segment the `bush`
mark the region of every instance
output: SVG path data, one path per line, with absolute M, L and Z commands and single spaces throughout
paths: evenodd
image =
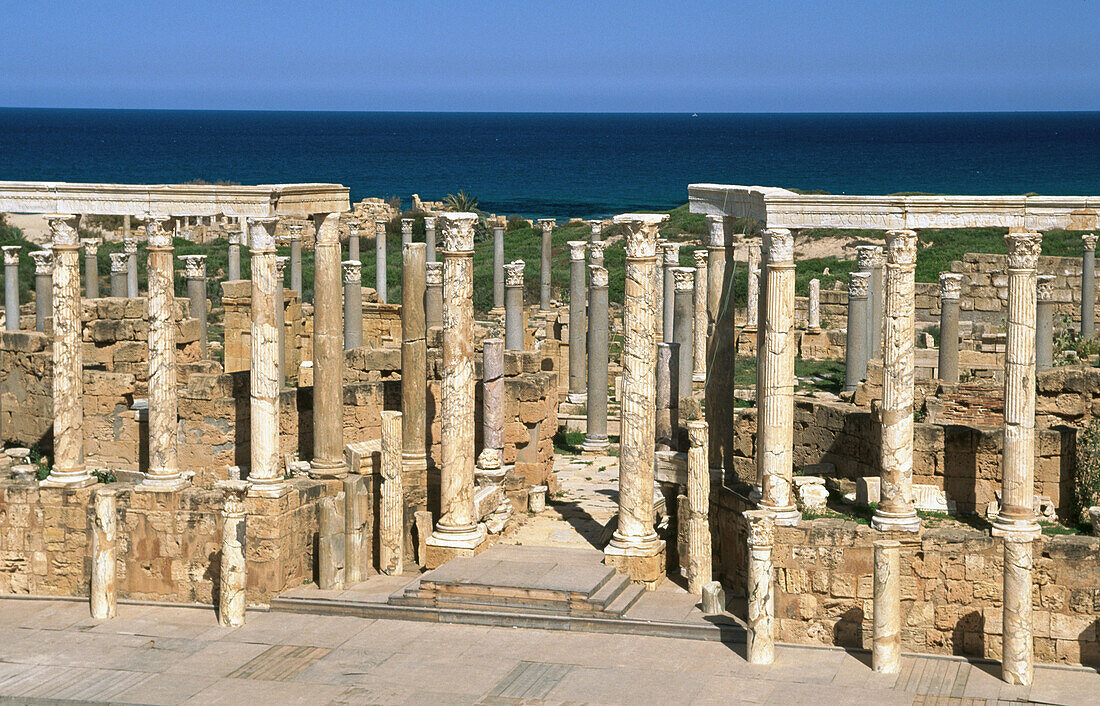
M 1074 481 L 1075 518 L 1078 522 L 1087 524 L 1089 520 L 1087 513 L 1088 508 L 1100 504 L 1100 419 L 1093 419 L 1085 429 L 1079 431 L 1077 441 L 1077 464 Z
M 515 216 L 515 215 L 508 218 L 506 227 L 506 231 L 511 231 L 531 228 L 532 226 L 531 222 L 520 216 Z

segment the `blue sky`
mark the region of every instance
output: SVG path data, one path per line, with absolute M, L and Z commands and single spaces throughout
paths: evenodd
M 5 29 L 0 44 L 0 106 L 336 110 L 745 112 L 834 111 L 1100 110 L 1100 5 L 1094 0 L 844 2 L 642 0 L 427 2 L 284 2 L 277 0 L 98 2 L 0 0 Z

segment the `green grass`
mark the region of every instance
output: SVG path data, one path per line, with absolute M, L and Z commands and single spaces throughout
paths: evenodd
M 575 455 L 581 453 L 581 446 L 584 441 L 586 435 L 582 432 L 570 432 L 559 429 L 555 434 L 553 438 L 553 442 L 556 453 Z

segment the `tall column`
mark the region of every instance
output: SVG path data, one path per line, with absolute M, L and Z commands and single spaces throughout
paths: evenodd
M 503 459 L 504 435 L 504 340 L 499 338 L 488 338 L 483 341 L 482 451 L 477 458 L 477 479 L 479 485 L 486 483 L 499 485 L 504 481 Z
M 746 329 L 756 331 L 759 322 L 760 314 L 759 303 L 761 290 L 760 286 L 761 266 L 761 244 L 757 242 L 750 242 L 746 245 L 748 249 L 747 262 L 747 294 Z
M 85 238 L 80 240 L 84 248 L 84 267 L 85 289 L 85 298 L 90 299 L 94 299 L 99 297 L 99 273 L 97 256 L 98 248 L 102 240 L 98 238 Z
M 820 279 L 810 279 L 809 286 L 807 328 L 812 331 L 820 330 Z
M 203 359 L 207 359 L 208 347 L 206 273 L 206 255 L 185 255 L 180 258 L 183 262 L 191 317 L 199 320 L 200 332 L 200 346 Z
M 115 297 L 122 298 L 127 296 L 127 264 L 130 256 L 124 252 L 109 253 L 110 263 L 110 296 Z
M 775 536 L 775 525 L 773 513 L 762 509 L 743 512 L 748 526 L 747 536 L 749 557 L 747 576 L 747 656 L 749 664 L 771 664 L 774 660 L 774 587 L 772 553 Z
M 1095 336 L 1096 281 L 1095 266 L 1095 253 L 1097 241 L 1097 234 L 1090 233 L 1082 236 L 1083 245 L 1081 317 L 1082 321 L 1081 328 L 1081 339 L 1089 339 Z
M 243 234 L 238 232 L 230 232 L 228 236 L 229 243 L 228 250 L 228 280 L 235 281 L 241 279 L 240 256 L 240 251 Z
M 433 262 L 437 261 L 436 251 L 437 247 L 436 226 L 437 221 L 435 216 L 426 216 L 424 220 L 426 251 L 426 262 Z
M 887 252 L 885 302 L 885 324 L 883 354 L 883 389 L 881 439 L 881 499 L 872 519 L 872 528 L 883 531 L 920 531 L 920 522 L 913 505 L 912 478 L 914 443 L 914 296 L 914 273 L 917 239 L 916 232 L 909 230 L 892 230 L 887 232 Z
M 93 484 L 97 481 L 85 468 L 83 445 L 83 348 L 81 318 L 80 257 L 76 226 L 77 218 L 71 215 L 52 215 L 47 217 L 51 232 L 55 260 L 53 303 L 54 333 L 52 345 L 53 361 L 53 440 L 54 466 L 41 486 L 81 487 Z
M 109 485 L 104 485 L 96 490 L 94 497 L 94 520 L 92 536 L 92 569 L 90 587 L 90 611 L 92 619 L 110 619 L 115 617 L 117 596 L 116 591 L 117 568 L 116 563 L 117 519 L 116 489 Z
M 940 284 L 941 311 L 940 318 L 940 342 L 938 356 L 939 379 L 948 383 L 957 383 L 959 379 L 958 361 L 959 357 L 959 300 L 961 292 L 962 275 L 950 273 L 940 273 Z
M 708 230 L 707 250 L 708 254 L 708 287 L 707 308 L 712 331 L 720 316 L 720 308 L 725 290 L 725 279 L 726 245 L 729 241 L 726 218 L 722 216 L 709 215 L 706 217 Z
M 594 453 L 606 453 L 609 448 L 607 429 L 608 383 L 608 331 L 609 327 L 608 304 L 608 271 L 601 265 L 589 265 L 590 280 L 587 327 L 587 379 L 586 434 L 582 447 L 584 451 Z
M 692 420 L 687 423 L 689 446 L 687 462 L 687 501 L 688 517 L 682 519 L 687 522 L 688 565 L 688 591 L 696 595 L 702 595 L 703 586 L 712 580 L 712 552 L 709 522 L 710 476 L 708 456 L 708 423 L 704 420 Z
M 402 243 L 402 247 L 406 244 L 413 242 L 413 227 L 415 219 L 409 218 L 403 218 L 401 221 Z
M 767 356 L 767 339 L 765 332 L 767 328 L 768 300 L 768 276 L 760 276 L 755 287 L 748 291 L 756 290 L 758 303 L 756 319 L 746 321 L 746 328 L 755 324 L 755 400 L 757 411 L 757 429 L 758 433 L 755 456 L 756 472 L 757 470 L 756 483 L 750 490 L 750 500 L 756 502 L 761 499 L 766 465 L 766 453 L 761 433 L 763 422 L 763 402 L 766 392 L 766 380 L 765 376 Z M 761 239 L 760 247 L 763 260 L 767 258 L 768 239 L 766 232 Z
M 900 542 L 893 540 L 878 540 L 873 543 L 874 551 L 873 582 L 873 602 L 872 665 L 875 672 L 890 674 L 897 674 L 900 670 L 901 643 L 900 638 L 901 621 L 900 592 Z
M 302 300 L 302 245 L 301 234 L 304 227 L 300 224 L 291 224 L 287 226 L 290 249 L 290 278 L 291 282 L 290 287 L 297 293 L 300 303 Z
M 404 464 L 417 471 L 426 468 L 427 448 L 426 383 L 426 330 L 427 326 L 426 303 L 431 298 L 426 296 L 426 245 L 413 243 L 403 247 L 402 288 L 402 332 L 403 338 L 401 356 L 402 382 L 401 380 L 403 440 L 402 458 Z
M 382 573 L 393 576 L 403 574 L 404 560 L 404 498 L 402 479 L 402 413 L 394 411 L 381 411 L 381 473 L 382 479 L 379 530 L 379 568 Z
M 873 250 L 873 258 L 871 264 L 871 293 L 870 297 L 871 309 L 870 338 L 871 348 L 871 356 L 877 358 L 881 357 L 884 338 L 885 321 L 884 317 L 885 303 L 884 274 L 884 252 L 882 247 L 875 246 Z
M 493 229 L 494 246 L 493 253 L 493 308 L 501 311 L 504 307 L 505 292 L 504 277 L 504 239 L 505 227 L 496 225 Z
M 695 350 L 694 333 L 695 328 L 693 299 L 695 269 L 687 267 L 676 267 L 671 269 L 674 278 L 673 325 L 673 340 L 679 345 L 678 360 L 678 394 L 680 398 L 691 397 Z
M 136 239 L 131 238 L 123 241 L 124 251 L 128 256 L 127 265 L 127 297 L 132 298 L 139 297 L 138 270 L 137 254 L 138 250 L 138 243 Z
M 590 264 L 600 266 L 604 266 L 604 254 L 607 243 L 604 241 L 597 240 L 589 243 L 590 252 Z
M 633 581 L 653 584 L 663 577 L 665 544 L 654 530 L 655 371 L 656 331 L 654 273 L 656 269 L 656 245 L 658 226 L 668 217 L 660 214 L 626 214 L 615 217 L 615 222 L 626 226 L 625 243 L 626 253 L 622 364 L 621 438 L 619 464 L 619 506 L 618 525 L 605 551 L 605 562 L 630 576 Z
M 1005 236 L 1007 251 L 1008 296 L 1005 365 L 1002 489 L 1001 511 L 993 521 L 993 533 L 997 535 L 1009 532 L 1018 532 L 1037 536 L 1041 532 L 1035 518 L 1034 500 L 1035 402 L 1035 375 L 1036 269 L 1041 248 L 1041 233 L 1010 233 Z
M 442 326 L 443 296 L 443 271 L 442 262 L 425 263 L 425 309 L 426 325 L 428 329 Z
M 313 404 L 313 456 L 310 473 L 311 477 L 341 477 L 345 475 L 343 420 L 343 385 L 344 355 L 343 351 L 341 251 L 338 228 L 339 214 L 315 214 L 316 234 L 314 292 L 313 373 L 314 377 Z
M 1003 583 L 1002 650 L 1002 678 L 1008 684 L 1031 685 L 1033 674 L 1033 643 L 1032 620 L 1033 582 L 1032 578 L 1033 560 L 1033 534 L 1028 532 L 1009 532 L 1004 535 Z
M 795 505 L 792 489 L 793 468 L 794 368 L 795 349 L 794 340 L 795 268 L 793 257 L 793 237 L 788 229 L 774 229 L 763 232 L 767 241 L 766 290 L 764 330 L 760 332 L 764 338 L 762 364 L 762 398 L 759 402 L 757 439 L 762 451 L 761 508 L 774 512 L 774 522 L 782 525 L 797 524 L 802 517 Z
M 588 221 L 590 228 L 589 245 L 597 242 L 601 242 L 601 237 L 602 221 L 597 220 Z
M 708 315 L 706 306 L 707 300 L 707 252 L 703 249 L 698 249 L 693 252 L 695 268 L 693 299 L 693 355 L 692 382 L 705 382 L 707 375 L 707 362 L 706 357 L 707 347 Z
M 550 311 L 551 286 L 552 231 L 555 225 L 555 219 L 538 219 L 538 225 L 542 230 L 540 268 L 540 311 Z
M 361 261 L 360 250 L 360 238 L 359 234 L 360 228 L 360 224 L 359 220 L 354 218 L 347 221 L 349 230 L 348 241 L 348 259 Z
M 360 347 L 362 343 L 362 329 L 363 319 L 361 262 L 357 260 L 347 260 L 342 262 L 344 291 L 344 349 L 348 350 Z
M 290 490 L 285 482 L 279 460 L 279 407 L 280 381 L 278 375 L 278 338 L 274 303 L 277 289 L 283 285 L 277 280 L 274 232 L 278 218 L 252 218 L 248 223 L 251 261 L 251 317 L 250 424 L 250 447 L 249 496 L 280 497 Z
M 1036 362 L 1037 370 L 1044 370 L 1053 366 L 1053 328 L 1055 304 L 1053 296 L 1054 275 L 1039 275 L 1037 280 L 1036 331 Z
M 285 316 L 285 268 L 289 258 L 285 256 L 276 256 L 276 279 L 277 285 L 275 289 L 274 305 L 275 317 L 275 326 L 277 334 L 277 376 L 281 390 L 285 385 L 287 377 L 286 373 L 285 356 L 286 349 L 285 342 L 286 323 Z
M 677 449 L 677 435 L 674 429 L 678 421 L 679 377 L 678 373 L 679 359 L 679 343 L 657 343 L 655 381 L 655 441 L 662 450 Z
M 505 266 L 505 285 L 506 289 L 505 306 L 505 342 L 506 350 L 524 350 L 524 332 L 523 328 L 524 308 L 524 275 L 525 263 L 521 260 L 516 260 Z
M 869 306 L 868 300 L 871 272 L 851 272 L 849 277 L 846 334 L 844 391 L 855 391 L 859 383 L 866 375 L 869 351 L 867 336 L 869 332 L 866 324 Z
M 585 403 L 587 395 L 585 363 L 587 356 L 585 341 L 586 293 L 585 258 L 586 241 L 569 241 L 570 253 L 569 355 L 569 382 L 566 400 L 571 403 Z
M 39 332 L 45 332 L 45 320 L 52 312 L 52 252 L 48 249 L 30 252 L 35 265 L 35 311 L 36 317 L 35 330 Z
M 6 330 L 19 330 L 19 293 L 18 276 L 19 254 L 22 246 L 3 246 L 5 270 L 5 300 Z
M 244 624 L 246 609 L 246 564 L 245 555 L 246 517 L 245 499 L 250 487 L 250 482 L 239 480 L 218 481 L 215 487 L 224 493 L 224 501 L 221 514 L 222 524 L 222 535 L 220 563 L 218 621 L 222 627 L 239 627 Z
M 383 303 L 387 303 L 387 268 L 386 245 L 386 230 L 387 222 L 384 220 L 376 220 L 375 224 L 376 288 L 378 300 Z
M 130 237 L 131 233 L 131 218 L 129 214 L 123 214 L 123 236 L 124 240 Z
M 429 548 L 428 564 L 436 566 L 454 556 L 474 553 L 484 542 L 486 535 L 484 525 L 479 525 L 474 500 L 474 411 L 475 389 L 472 330 L 473 323 L 472 284 L 473 230 L 478 217 L 472 213 L 449 213 L 439 216 L 443 240 L 444 291 L 443 331 L 442 420 L 441 516 L 432 535 L 427 541 Z
M 674 270 L 679 267 L 679 257 L 680 243 L 666 242 L 662 250 L 663 272 L 662 323 L 663 342 L 674 342 L 675 316 L 675 287 Z

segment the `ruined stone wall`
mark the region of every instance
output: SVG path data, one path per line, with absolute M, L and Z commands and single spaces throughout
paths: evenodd
M 226 372 L 248 371 L 251 367 L 251 280 L 229 280 L 221 283 L 224 312 L 224 368 Z M 285 288 L 284 293 L 285 314 L 284 355 L 287 377 L 292 380 L 297 379 L 299 366 L 302 361 L 312 359 L 312 348 L 310 336 L 304 335 L 304 329 L 309 323 L 297 294 L 293 289 Z

